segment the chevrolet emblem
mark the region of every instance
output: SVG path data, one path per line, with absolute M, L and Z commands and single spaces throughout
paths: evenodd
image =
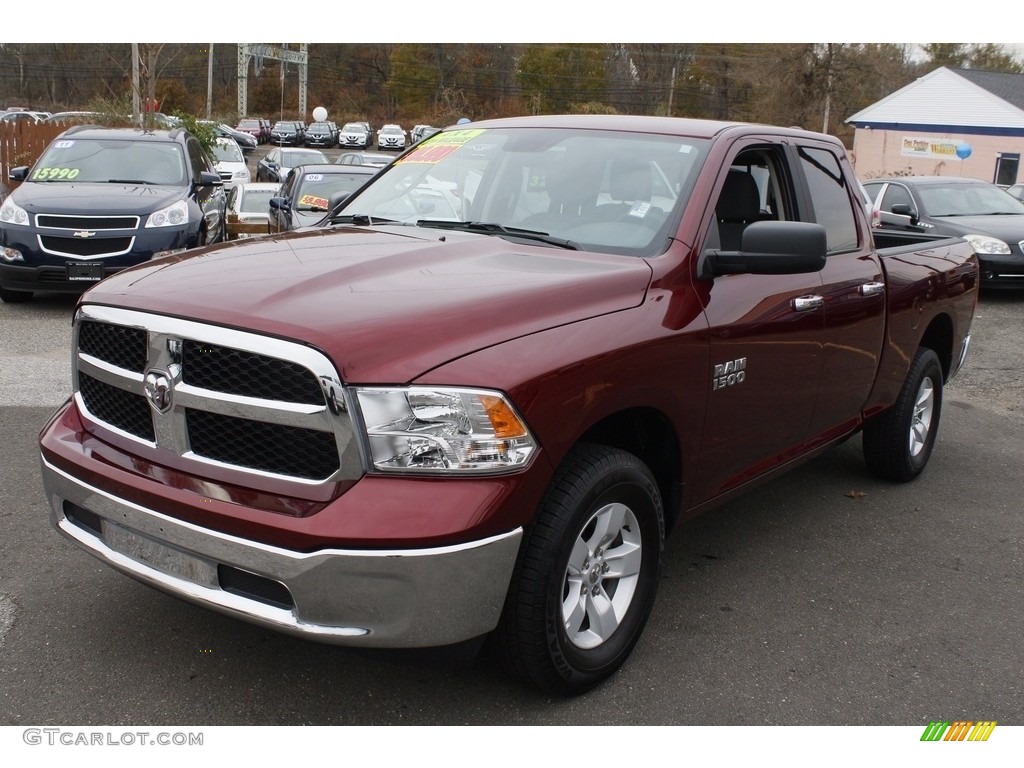
M 73 233 L 73 237 L 82 238 L 88 238 L 93 236 L 97 233 L 93 231 L 77 231 Z

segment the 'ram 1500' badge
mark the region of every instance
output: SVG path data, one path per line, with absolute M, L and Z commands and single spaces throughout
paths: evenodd
M 745 379 L 746 359 L 747 358 L 743 357 L 723 364 L 716 364 L 713 370 L 712 389 L 716 390 L 742 383 Z

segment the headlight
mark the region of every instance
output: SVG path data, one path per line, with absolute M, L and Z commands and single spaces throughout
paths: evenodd
M 189 214 L 187 202 L 182 200 L 151 214 L 144 228 L 151 228 L 173 226 L 179 226 L 187 223 L 189 219 Z
M 12 198 L 8 197 L 0 208 L 0 223 L 24 226 L 29 225 L 29 217 L 26 211 L 22 208 L 14 203 Z
M 412 387 L 408 388 L 358 388 L 356 394 L 368 443 L 371 462 L 375 470 L 408 473 L 498 472 L 515 470 L 525 465 L 536 448 L 535 440 L 508 400 L 501 393 L 484 390 Z
M 977 234 L 968 234 L 963 236 L 971 245 L 977 254 L 1002 255 L 1008 255 L 1010 251 L 1009 245 L 1005 242 L 996 238 L 989 236 Z

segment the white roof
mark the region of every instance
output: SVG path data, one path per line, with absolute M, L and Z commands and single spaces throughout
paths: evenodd
M 920 126 L 930 128 L 949 126 L 953 127 L 1020 128 L 1024 123 L 1024 111 L 946 67 L 941 67 L 848 118 L 846 122 L 862 127 L 873 126 Z

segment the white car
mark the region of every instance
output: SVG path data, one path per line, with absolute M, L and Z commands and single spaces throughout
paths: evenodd
M 215 168 L 221 177 L 226 192 L 239 184 L 248 183 L 251 179 L 251 175 L 241 149 L 234 139 L 219 137 L 213 148 L 213 158 L 215 162 Z
M 378 149 L 383 150 L 401 151 L 405 149 L 407 140 L 405 130 L 396 124 L 386 124 L 377 132 L 377 141 Z
M 351 122 L 344 125 L 339 133 L 339 138 L 338 143 L 340 147 L 354 147 L 363 149 L 367 149 L 372 145 L 373 139 L 372 133 L 367 123 L 363 122 Z
M 227 193 L 227 214 L 229 239 L 238 239 L 269 232 L 270 212 L 269 200 L 278 194 L 281 185 L 274 183 L 251 182 L 236 185 Z

